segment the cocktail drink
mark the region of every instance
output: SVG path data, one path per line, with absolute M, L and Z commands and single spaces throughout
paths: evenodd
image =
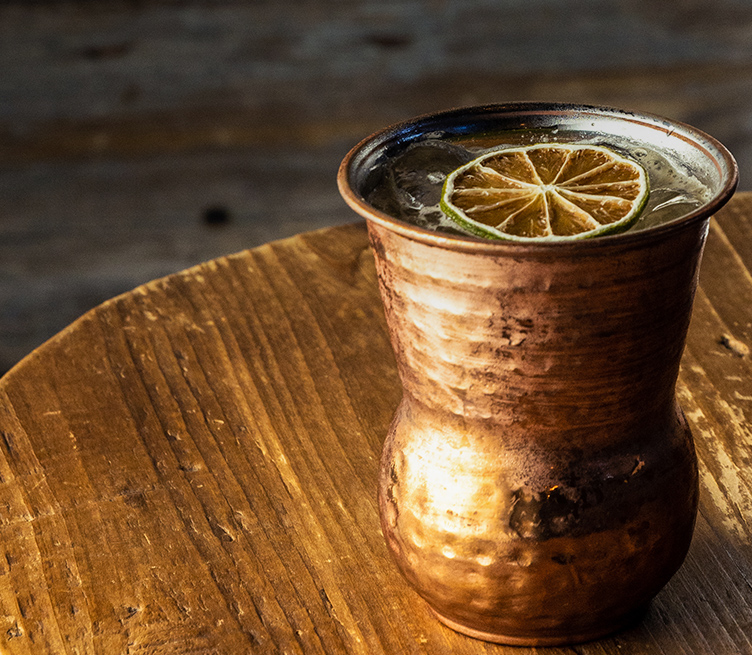
M 672 149 L 669 144 L 649 144 L 629 133 L 610 134 L 597 131 L 598 122 L 579 129 L 568 128 L 558 123 L 547 128 L 511 129 L 492 129 L 484 133 L 436 133 L 410 142 L 371 172 L 366 182 L 365 198 L 374 208 L 394 217 L 423 228 L 447 234 L 494 237 L 493 230 L 484 236 L 454 220 L 440 207 L 442 189 L 450 173 L 483 155 L 518 151 L 525 148 L 530 156 L 543 148 L 574 144 L 580 148 L 590 147 L 594 151 L 605 147 L 630 159 L 644 169 L 649 181 L 646 203 L 629 230 L 644 230 L 685 216 L 711 200 L 712 189 L 702 175 L 693 171 L 692 163 L 683 157 L 686 153 Z M 608 181 L 593 189 L 599 171 L 575 171 L 582 183 L 579 188 L 570 182 L 571 189 L 583 188 L 595 195 L 612 193 Z M 555 162 L 563 168 L 573 155 L 570 148 Z M 567 189 L 565 168 L 561 187 Z M 512 171 L 519 177 L 526 171 Z M 595 160 L 593 168 L 602 162 Z M 552 171 L 553 179 L 559 169 Z
M 543 104 L 513 104 L 457 110 L 420 118 L 374 134 L 351 151 L 340 168 L 339 186 L 349 205 L 366 217 L 403 394 L 384 445 L 379 486 L 381 521 L 386 542 L 404 576 L 445 624 L 465 634 L 501 643 L 539 645 L 569 643 L 605 635 L 634 619 L 681 565 L 689 546 L 697 508 L 698 475 L 691 435 L 674 393 L 709 218 L 733 193 L 737 177 L 734 159 L 716 140 L 690 127 L 660 118 L 600 108 Z

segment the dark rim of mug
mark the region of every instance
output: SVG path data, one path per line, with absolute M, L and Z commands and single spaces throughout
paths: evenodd
M 337 178 L 339 190 L 348 205 L 363 217 L 405 237 L 428 244 L 458 250 L 482 252 L 506 250 L 548 250 L 554 247 L 558 252 L 575 248 L 580 251 L 615 246 L 637 245 L 647 240 L 653 241 L 663 236 L 668 236 L 714 214 L 731 198 L 738 184 L 738 169 L 734 157 L 719 141 L 700 130 L 689 125 L 653 114 L 589 105 L 557 103 L 521 102 L 502 104 L 495 104 L 453 109 L 427 114 L 387 127 L 372 134 L 351 149 L 341 163 Z M 648 229 L 603 236 L 597 238 L 568 241 L 523 243 L 515 241 L 490 240 L 468 235 L 447 235 L 413 225 L 379 210 L 369 204 L 354 187 L 355 178 L 360 169 L 374 152 L 389 145 L 396 147 L 415 140 L 430 133 L 445 130 L 448 125 L 460 126 L 461 122 L 469 123 L 474 119 L 488 119 L 494 115 L 502 115 L 506 118 L 525 117 L 567 116 L 581 120 L 607 117 L 658 131 L 687 143 L 714 165 L 723 183 L 713 197 L 705 204 L 679 219 Z

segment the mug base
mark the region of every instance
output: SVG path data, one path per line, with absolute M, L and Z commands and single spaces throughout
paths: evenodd
M 500 644 L 514 646 L 558 646 L 576 644 L 596 640 L 626 628 L 641 619 L 647 611 L 647 605 L 621 616 L 614 620 L 603 623 L 589 630 L 575 633 L 563 632 L 557 634 L 551 631 L 547 634 L 523 633 L 508 634 L 482 631 L 464 625 L 444 616 L 431 607 L 429 608 L 439 621 L 449 628 L 461 634 L 480 640 Z

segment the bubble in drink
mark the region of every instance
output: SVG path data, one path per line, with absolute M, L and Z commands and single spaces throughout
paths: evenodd
M 453 234 L 472 234 L 443 213 L 439 206 L 444 181 L 449 173 L 485 153 L 506 148 L 516 148 L 543 143 L 561 143 L 604 147 L 641 165 L 647 173 L 650 191 L 645 207 L 629 231 L 641 230 L 667 223 L 687 215 L 707 202 L 712 194 L 710 189 L 698 179 L 678 155 L 673 157 L 671 151 L 660 152 L 623 137 L 607 136 L 591 132 L 574 132 L 553 128 L 489 133 L 463 138 L 444 138 L 428 137 L 410 144 L 373 170 L 366 200 L 376 208 L 396 218 L 426 229 Z

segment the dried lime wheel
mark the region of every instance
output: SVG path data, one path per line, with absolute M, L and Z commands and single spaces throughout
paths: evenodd
M 632 225 L 644 208 L 649 192 L 648 178 L 644 169 L 634 161 L 601 146 L 556 143 L 510 148 L 488 152 L 453 171 L 447 177 L 442 190 L 441 209 L 447 216 L 470 232 L 481 237 L 522 241 L 555 241 L 585 238 L 624 231 Z

